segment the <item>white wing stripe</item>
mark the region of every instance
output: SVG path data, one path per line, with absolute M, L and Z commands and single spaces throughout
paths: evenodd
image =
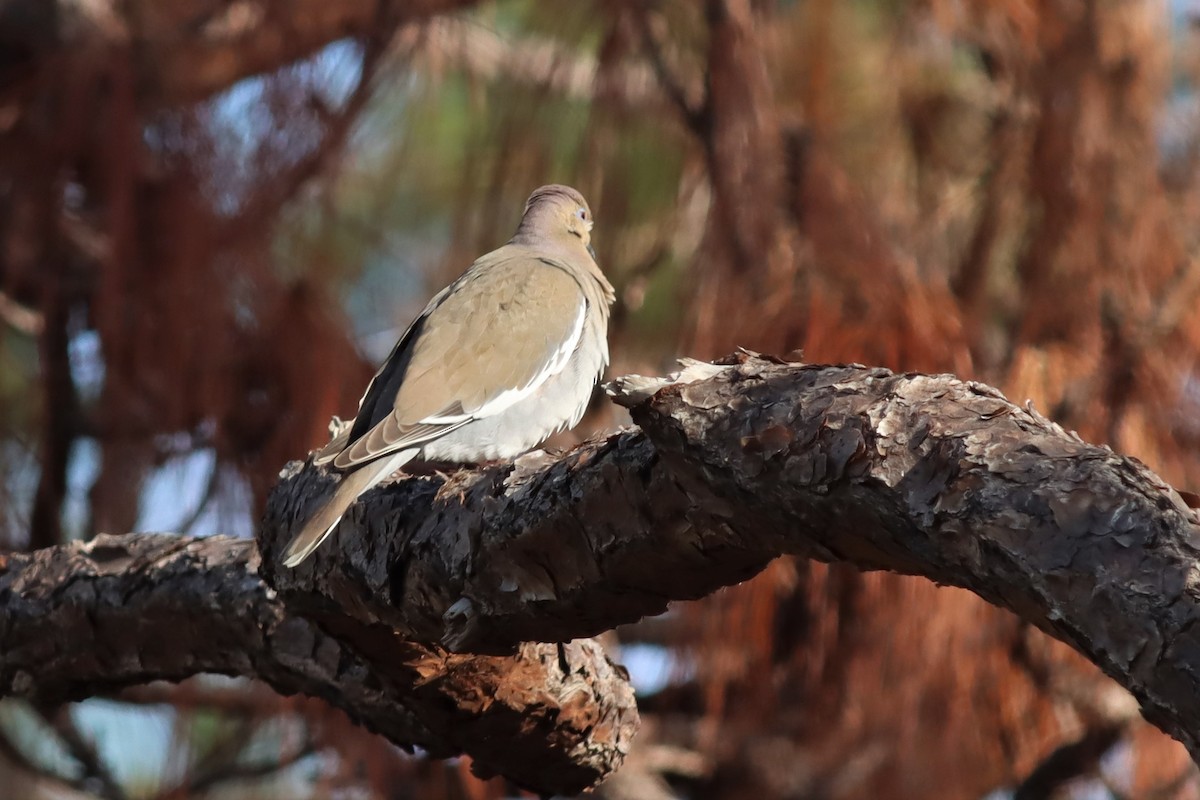
M 420 420 L 420 424 L 452 424 L 471 419 L 480 419 L 498 414 L 537 391 L 546 380 L 562 371 L 577 347 L 581 338 L 586 317 L 587 305 L 586 301 L 581 303 L 570 333 L 543 368 L 524 387 L 516 387 L 502 391 L 494 398 L 470 414 L 431 416 Z

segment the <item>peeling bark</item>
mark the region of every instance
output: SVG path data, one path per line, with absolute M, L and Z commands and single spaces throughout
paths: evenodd
M 333 482 L 323 470 L 296 464 L 286 472 L 271 500 L 260 533 L 261 563 L 251 542 L 132 534 L 8 557 L 0 574 L 0 692 L 56 700 L 106 693 L 127 685 L 206 672 L 256 676 L 282 692 L 320 695 L 394 741 L 420 745 L 439 757 L 466 750 L 482 772 L 498 772 L 542 792 L 574 792 L 616 769 L 637 723 L 629 685 L 592 642 L 571 641 L 744 579 L 782 552 L 906 573 L 970 589 L 1073 645 L 1134 693 L 1148 718 L 1197 751 L 1200 729 L 1196 587 L 1197 517 L 1176 492 L 1137 462 L 1085 442 L 988 387 L 945 376 L 904 375 L 858 366 L 814 367 L 743 355 L 722 366 L 692 364 L 678 380 L 624 378 L 609 387 L 643 428 L 584 445 L 559 458 L 536 453 L 511 464 L 406 479 L 367 494 L 318 553 L 298 570 L 277 569 L 278 554 L 295 527 Z M 460 655 L 420 642 L 438 641 L 454 650 L 505 655 Z
M 643 429 L 587 444 L 556 460 L 530 456 L 514 464 L 405 480 L 367 494 L 313 559 L 293 572 L 274 567 L 291 531 L 332 482 L 312 466 L 290 472 L 276 489 L 260 533 L 266 576 L 293 609 L 336 609 L 363 624 L 382 623 L 460 651 L 502 652 L 523 640 L 570 640 L 663 610 L 670 600 L 697 597 L 748 577 L 782 552 L 915 575 L 973 590 L 1077 648 L 1138 697 L 1146 717 L 1200 754 L 1200 616 L 1193 572 L 1200 547 L 1196 515 L 1171 488 L 1137 461 L 1084 442 L 1031 410 L 1019 408 L 990 387 L 945 376 L 904 375 L 858 366 L 812 367 L 744 355 L 722 369 L 698 364 L 676 383 L 654 379 L 620 379 L 610 389 Z
M 252 542 L 221 537 L 194 539 L 158 534 L 129 534 L 6 557 L 0 575 L 0 693 L 50 702 L 83 698 L 158 679 L 177 680 L 203 671 L 259 678 L 284 695 L 302 693 L 323 698 L 366 727 L 405 747 L 420 746 L 437 758 L 468 752 L 480 774 L 500 773 L 539 792 L 572 794 L 598 781 L 620 763 L 637 726 L 631 687 L 594 642 L 582 641 L 563 646 L 526 644 L 513 657 L 461 656 L 404 639 L 388 629 L 343 626 L 344 641 L 334 639 L 309 620 L 289 613 L 258 576 L 259 557 Z

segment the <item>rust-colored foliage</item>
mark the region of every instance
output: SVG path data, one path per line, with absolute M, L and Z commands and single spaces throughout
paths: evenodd
M 362 98 L 351 97 L 339 115 L 298 121 L 297 100 L 308 91 L 299 78 L 285 74 L 268 82 L 264 95 L 291 101 L 267 106 L 279 125 L 308 123 L 312 139 L 281 137 L 258 148 L 249 164 L 237 165 L 215 136 L 208 107 L 151 114 L 137 107 L 129 53 L 117 50 L 83 74 L 91 83 L 82 87 L 57 85 L 53 72 L 39 76 L 45 101 L 28 109 L 8 133 L 11 182 L 4 197 L 7 243 L 0 262 L 0 288 L 13 300 L 41 310 L 40 338 L 47 390 L 42 406 L 42 461 L 53 468 L 42 475 L 30 544 L 41 547 L 59 540 L 56 509 L 61 505 L 65 452 L 78 436 L 93 436 L 101 445 L 102 465 L 93 494 L 93 530 L 128 530 L 136 523 L 138 487 L 146 468 L 171 453 L 162 438 L 185 433 L 192 448 L 213 447 L 220 463 L 248 477 L 260 503 L 279 465 L 297 454 L 298 442 L 320 442 L 330 414 L 348 407 L 368 372 L 347 340 L 319 273 L 286 281 L 272 261 L 273 221 L 298 184 L 317 173 L 340 145 Z M 67 371 L 67 333 L 90 327 L 99 335 L 104 373 L 100 396 L 83 407 Z M 237 191 L 226 184 L 240 168 L 251 189 L 235 200 L 212 196 Z
M 831 4 L 806 3 L 803 25 L 818 42 L 801 60 L 806 80 L 762 93 L 762 61 L 787 59 L 786 22 L 733 0 L 709 3 L 712 35 L 725 43 L 707 59 L 710 127 L 701 129 L 714 197 L 684 351 L 712 355 L 740 345 L 775 353 L 799 349 L 812 361 L 852 361 L 978 377 L 1032 402 L 1084 436 L 1142 456 L 1180 482 L 1195 481 L 1195 461 L 1179 443 L 1180 392 L 1196 350 L 1195 258 L 1186 251 L 1187 225 L 1159 171 L 1154 125 L 1165 79 L 1161 26 L 1150 4 L 1003 3 L 933 4 L 908 10 L 898 28 L 928 24 L 973 48 L 988 66 L 992 102 L 982 151 L 968 154 L 979 177 L 974 215 L 958 252 L 928 252 L 918 266 L 910 255 L 924 237 L 939 235 L 936 217 L 897 219 L 886 198 L 867 197 L 839 161 L 837 98 L 829 96 L 830 49 Z M 807 563 L 777 565 L 742 587 L 688 607 L 709 740 L 701 744 L 718 762 L 708 790 L 721 797 L 976 797 L 997 785 L 1016 785 L 1059 744 L 1126 720 L 1108 708 L 1114 689 L 1076 655 L 971 595 L 899 577 Z M 945 131 L 948 100 L 933 94 L 901 98 L 901 119 L 918 192 L 932 196 L 955 191 L 934 149 L 961 132 Z M 1172 784 L 1188 762 L 1182 748 L 1132 722 L 1136 794 Z M 724 141 L 721 126 L 741 123 L 770 145 L 743 149 L 745 137 Z M 722 87 L 737 85 L 735 121 L 724 120 Z M 778 174 L 792 175 L 791 196 L 781 205 L 775 185 Z M 794 104 L 800 124 L 779 122 L 784 104 Z M 755 217 L 748 225 L 721 211 L 730 207 Z M 997 252 L 1004 241 L 1019 243 L 1014 257 Z M 749 233 L 760 248 L 752 253 L 738 237 Z M 899 42 L 897 60 L 918 57 Z M 758 178 L 747 181 L 746 151 Z

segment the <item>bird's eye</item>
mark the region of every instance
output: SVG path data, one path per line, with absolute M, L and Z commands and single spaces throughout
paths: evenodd
M 587 221 L 589 216 L 587 210 L 581 207 L 576 210 L 576 216 L 583 221 Z

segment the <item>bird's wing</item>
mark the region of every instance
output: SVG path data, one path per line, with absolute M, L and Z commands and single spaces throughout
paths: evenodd
M 398 450 L 429 442 L 474 420 L 500 413 L 530 394 L 565 367 L 580 340 L 588 305 L 577 278 L 560 262 L 508 246 L 481 258 L 468 272 L 434 299 L 397 345 L 363 397 L 358 418 L 333 463 L 340 469 L 352 468 Z
M 313 462 L 318 465 L 329 464 L 345 451 L 350 444 L 360 438 L 391 410 L 392 402 L 405 375 L 413 350 L 412 344 L 427 316 L 436 308 L 456 284 L 451 284 L 435 295 L 399 338 L 389 354 L 371 380 L 359 403 L 359 409 L 355 419 L 317 453 Z

